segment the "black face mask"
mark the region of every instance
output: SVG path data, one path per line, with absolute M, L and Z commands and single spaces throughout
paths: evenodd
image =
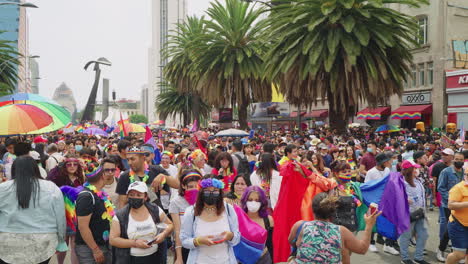
M 464 162 L 462 161 L 456 161 L 455 160 L 454 165 L 457 169 L 459 169 L 463 168 Z
M 131 208 L 137 209 L 141 207 L 144 203 L 144 200 L 139 198 L 128 198 L 128 203 Z
M 220 193 L 208 192 L 204 192 L 202 198 L 203 198 L 203 202 L 207 204 L 208 205 L 212 205 L 216 204 L 217 201 L 219 197 Z

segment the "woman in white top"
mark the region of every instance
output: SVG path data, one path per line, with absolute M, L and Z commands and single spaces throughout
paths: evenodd
M 164 255 L 158 249 L 158 245 L 165 240 L 165 238 L 171 234 L 173 230 L 173 225 L 162 209 L 148 202 L 148 188 L 146 184 L 142 182 L 136 181 L 130 185 L 127 192 L 128 200 L 128 204 L 117 212 L 113 219 L 110 232 L 110 243 L 114 248 L 113 257 L 116 264 L 141 263 L 162 263 Z
M 250 178 L 252 185 L 261 187 L 265 192 L 271 203 L 271 208 L 275 209 L 274 208 L 278 200 L 282 179 L 278 171 L 275 160 L 273 155 L 269 153 L 264 153 L 260 158 L 258 165 L 258 169 L 251 174 Z

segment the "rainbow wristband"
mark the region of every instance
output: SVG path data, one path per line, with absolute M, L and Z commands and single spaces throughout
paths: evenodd
M 164 176 L 164 178 L 162 182 L 161 181 L 161 185 L 165 185 L 167 180 L 166 176 Z

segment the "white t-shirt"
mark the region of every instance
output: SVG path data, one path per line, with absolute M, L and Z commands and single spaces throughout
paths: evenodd
M 137 221 L 129 214 L 129 221 L 127 230 L 128 238 L 132 240 L 144 240 L 148 242 L 152 241 L 159 234 L 157 226 L 152 218 L 150 214 L 147 219 L 143 221 Z M 130 256 L 140 257 L 147 256 L 154 254 L 158 249 L 158 244 L 154 244 L 149 248 L 145 249 L 137 248 L 130 248 Z M 162 222 L 158 225 L 166 225 L 163 223 L 165 216 L 164 211 L 160 208 L 158 208 L 160 213 L 160 219 Z M 114 216 L 113 220 L 118 222 L 117 216 Z
M 367 173 L 365 177 L 364 183 L 372 180 L 384 178 L 386 176 L 390 173 L 390 169 L 386 167 L 383 171 L 378 170 L 377 167 L 373 167 L 375 168 L 370 169 Z
M 117 208 L 118 204 L 118 199 L 119 195 L 120 194 L 116 193 L 117 182 L 118 184 L 117 179 L 114 178 L 114 179 L 113 183 L 109 185 L 105 185 L 103 188 L 104 191 L 108 194 L 111 199 L 111 201 Z
M 198 257 L 196 263 L 210 264 L 229 263 L 229 251 L 227 242 L 223 242 L 212 246 L 200 245 Z M 212 235 L 217 235 L 223 232 L 230 230 L 228 219 L 226 212 L 223 212 L 221 218 L 216 221 L 210 222 L 205 221 L 198 217 L 197 229 L 195 231 L 195 235 L 196 237 Z
M 171 193 L 169 194 L 161 195 L 161 202 L 164 209 L 168 209 L 169 207 L 170 200 L 174 199 L 178 193 L 178 189 L 172 188 L 171 189 Z M 178 174 L 178 170 L 176 166 L 170 164 L 168 168 L 163 168 L 165 167 L 161 166 L 164 170 L 166 170 L 169 175 L 177 179 Z
M 272 177 L 270 185 L 270 191 L 269 195 L 270 197 L 271 207 L 274 209 L 278 200 L 278 198 L 280 191 L 283 176 L 280 176 L 279 172 L 275 170 L 273 170 L 272 175 Z M 262 187 L 261 184 L 262 183 L 260 178 L 257 174 L 255 170 L 251 175 L 250 178 L 252 185 Z

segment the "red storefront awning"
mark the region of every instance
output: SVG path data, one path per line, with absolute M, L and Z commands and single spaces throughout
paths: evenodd
M 391 111 L 390 112 L 391 108 L 389 107 L 379 107 L 377 108 L 372 109 L 370 108 L 366 108 L 362 110 L 357 113 L 357 118 L 359 119 L 363 119 L 380 120 L 383 114 L 384 115 L 389 115 Z
M 290 117 L 297 117 L 298 116 L 297 112 L 298 113 L 297 111 L 294 111 L 290 113 Z M 301 112 L 301 116 L 304 116 L 306 113 L 307 112 Z
M 432 112 L 432 105 L 409 105 L 405 106 L 402 106 L 393 111 L 392 110 L 391 118 L 394 119 L 421 119 L 422 115 L 425 114 L 431 114 Z
M 328 110 L 326 109 L 322 109 L 318 110 L 314 110 L 310 112 L 306 113 L 304 117 L 309 118 L 324 118 L 328 117 Z

